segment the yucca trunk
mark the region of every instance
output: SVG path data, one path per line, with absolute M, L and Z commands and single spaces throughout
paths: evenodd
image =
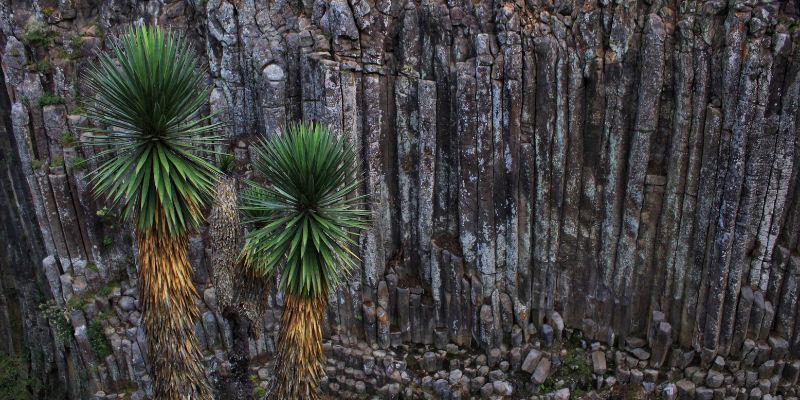
M 211 388 L 202 361 L 203 357 L 194 334 L 194 324 L 201 316 L 193 299 L 197 294 L 191 280 L 192 268 L 187 258 L 187 238 L 185 234 L 175 237 L 170 234 L 163 224 L 156 224 L 151 228 L 136 232 L 140 265 L 139 274 L 143 329 L 147 340 L 147 353 L 153 368 L 153 382 L 156 395 L 162 400 L 212 400 Z
M 232 178 L 222 178 L 216 188 L 216 194 L 214 204 L 209 217 L 212 254 L 211 262 L 215 283 L 216 296 L 220 309 L 224 309 L 229 306 L 235 306 L 238 312 L 240 307 L 249 320 L 249 336 L 258 339 L 263 328 L 262 320 L 264 312 L 267 310 L 270 278 L 259 274 L 244 263 L 239 261 L 239 243 L 241 227 L 237 205 L 238 199 L 235 185 L 236 181 Z
M 216 193 L 213 207 L 209 217 L 212 255 L 211 260 L 217 300 L 223 316 L 231 327 L 233 341 L 233 345 L 229 352 L 229 359 L 231 366 L 230 373 L 221 375 L 215 386 L 215 397 L 220 400 L 237 400 L 252 397 L 253 385 L 250 373 L 249 337 L 257 338 L 262 328 L 261 319 L 265 308 L 257 306 L 266 300 L 267 283 L 255 278 L 248 279 L 252 274 L 242 277 L 243 270 L 236 267 L 239 253 L 239 241 L 241 228 L 237 206 L 236 179 L 228 177 L 221 179 L 215 189 Z M 243 284 L 254 280 L 256 284 L 243 287 L 247 290 L 242 294 Z M 252 296 L 261 303 L 255 304 L 248 299 Z
M 231 178 L 222 178 L 216 187 L 216 193 L 213 206 L 208 220 L 210 224 L 209 231 L 211 239 L 211 262 L 215 283 L 216 296 L 221 310 L 232 304 L 234 294 L 234 266 L 237 260 L 239 251 L 239 235 L 240 225 L 237 204 L 237 195 L 235 187 L 235 180 Z
M 325 292 L 313 297 L 298 296 L 287 293 L 285 305 L 281 319 L 281 323 L 275 368 L 274 369 L 275 380 L 268 395 L 270 399 L 287 399 L 291 400 L 306 399 L 315 400 L 320 398 L 318 381 L 323 377 L 322 322 L 324 313 L 327 308 L 329 293 Z

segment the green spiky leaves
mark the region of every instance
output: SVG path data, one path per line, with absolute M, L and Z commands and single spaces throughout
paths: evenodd
M 357 245 L 353 238 L 355 232 L 368 228 L 369 212 L 359 208 L 365 196 L 356 196 L 355 191 L 363 181 L 358 177 L 355 146 L 322 125 L 308 124 L 291 125 L 282 135 L 260 140 L 254 147 L 257 156 L 251 165 L 269 181 L 269 185 L 248 181 L 249 188 L 240 196 L 241 210 L 246 221 L 260 227 L 247 235 L 242 257 L 249 267 L 264 275 L 271 275 L 282 265 L 280 280 L 282 288 L 289 294 L 306 298 L 324 293 L 341 282 L 342 276 L 355 266 L 356 257 L 350 249 Z
M 96 97 L 81 101 L 87 117 L 96 120 L 99 126 L 108 128 L 83 128 L 92 139 L 90 145 L 109 146 L 96 157 L 107 160 L 88 175 L 96 196 L 107 195 L 114 206 L 121 204 L 123 218 L 133 217 L 138 229 L 145 229 L 154 225 L 158 216 L 157 209 L 163 206 L 166 225 L 173 236 L 180 235 L 190 228 L 196 228 L 202 219 L 198 208 L 211 199 L 220 171 L 201 155 L 213 152 L 207 149 L 222 142 L 221 138 L 209 134 L 223 124 L 208 123 L 215 113 L 204 117 L 199 115 L 212 89 L 204 84 L 205 74 L 186 39 L 159 27 L 140 26 L 131 29 L 114 43 L 111 54 L 100 54 L 98 66 L 87 74 L 88 85 Z

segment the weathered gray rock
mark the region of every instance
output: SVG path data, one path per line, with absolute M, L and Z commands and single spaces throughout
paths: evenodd
M 593 370 L 596 375 L 600 376 L 605 374 L 607 370 L 606 363 L 605 353 L 600 351 L 595 351 L 591 353 Z
M 545 379 L 550 375 L 550 369 L 552 364 L 549 358 L 542 358 L 539 362 L 537 366 L 532 375 L 531 379 L 538 385 L 544 384 Z
M 652 355 L 650 359 L 650 364 L 652 367 L 657 369 L 664 365 L 665 360 L 672 344 L 672 328 L 670 324 L 666 322 L 659 323 L 659 327 L 655 338 L 652 343 Z
M 202 314 L 202 321 L 209 349 L 218 350 L 222 348 L 222 340 L 216 318 L 212 312 L 208 311 Z
M 709 370 L 708 374 L 705 381 L 706 385 L 711 388 L 718 388 L 723 384 L 724 380 L 724 376 L 721 372 L 714 370 Z
M 539 363 L 542 358 L 542 354 L 539 350 L 535 349 L 531 349 L 521 367 L 522 371 L 532 374 L 536 369 Z
M 678 382 L 677 381 L 676 385 L 678 397 L 682 400 L 687 400 L 694 399 L 695 395 L 696 387 L 694 383 L 690 381 L 686 380 L 682 380 Z
M 651 357 L 650 353 L 640 348 L 636 348 L 631 351 L 631 352 L 637 359 L 642 360 L 647 360 Z

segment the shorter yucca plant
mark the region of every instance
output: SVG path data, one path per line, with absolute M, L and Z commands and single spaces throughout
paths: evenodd
M 267 180 L 267 184 L 247 181 L 249 187 L 240 197 L 241 209 L 246 221 L 255 225 L 257 229 L 248 234 L 242 253 L 242 261 L 246 268 L 261 276 L 270 276 L 280 269 L 280 286 L 286 295 L 285 307 L 282 314 L 274 381 L 267 395 L 272 399 L 315 399 L 319 397 L 318 382 L 322 375 L 322 322 L 331 289 L 339 284 L 355 265 L 356 255 L 350 250 L 356 246 L 353 236 L 368 227 L 369 212 L 362 209 L 364 197 L 355 194 L 362 182 L 358 174 L 356 147 L 323 125 L 313 124 L 290 125 L 282 134 L 260 140 L 254 147 L 256 156 L 251 164 Z

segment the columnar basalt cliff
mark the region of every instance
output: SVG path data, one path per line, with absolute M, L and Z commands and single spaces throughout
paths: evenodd
M 184 32 L 204 57 L 213 89 L 208 112 L 220 110 L 236 161 L 235 179 L 251 178 L 249 143 L 260 134 L 273 134 L 290 121 L 319 120 L 361 146 L 364 186 L 375 221 L 358 246 L 362 266 L 332 295 L 326 322 L 327 393 L 335 397 L 375 394 L 410 398 L 526 395 L 559 388 L 546 381 L 553 374 L 576 392 L 563 365 L 592 365 L 588 385 L 598 390 L 626 381 L 671 399 L 796 397 L 800 360 L 800 136 L 797 124 L 800 89 L 800 15 L 795 1 L 747 0 L 664 1 L 660 0 L 393 1 L 389 0 L 0 0 L 2 67 L 0 175 L 0 351 L 23 356 L 25 375 L 41 382 L 40 398 L 145 398 L 153 395 L 138 301 L 133 227 L 91 194 L 85 175 L 98 164 L 77 127 L 89 126 L 76 101 L 89 94 L 80 75 L 128 24 L 159 24 Z M 213 376 L 228 374 L 233 335 L 217 304 L 208 229 L 190 235 L 189 249 L 204 318 L 195 327 Z M 284 299 L 273 281 L 259 339 L 251 339 L 250 354 L 259 380 L 267 381 Z

